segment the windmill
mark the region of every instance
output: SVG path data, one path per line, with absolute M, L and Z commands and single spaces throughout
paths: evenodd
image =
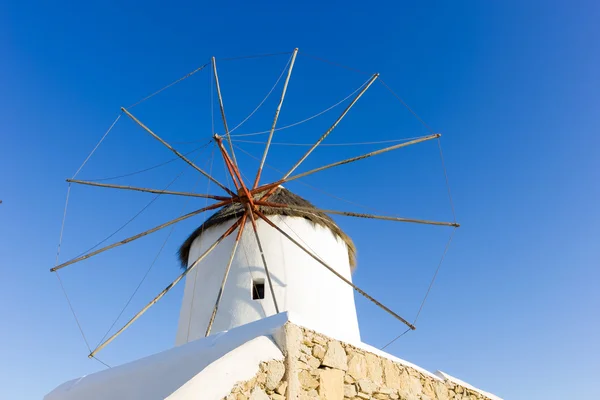
M 176 344 L 184 344 L 213 333 L 227 330 L 284 311 L 294 311 L 309 319 L 316 326 L 350 340 L 360 339 L 353 290 L 407 326 L 407 332 L 416 326 L 383 304 L 352 281 L 355 249 L 351 239 L 340 229 L 331 216 L 381 220 L 398 223 L 422 224 L 458 228 L 456 221 L 444 222 L 319 208 L 284 187 L 287 183 L 327 170 L 428 141 L 439 140 L 441 135 L 435 132 L 360 155 L 331 163 L 300 173 L 295 172 L 331 134 L 372 85 L 379 82 L 391 91 L 378 74 L 373 74 L 353 95 L 347 106 L 309 149 L 277 180 L 265 183 L 261 181 L 298 53 L 296 48 L 290 56 L 280 97 L 257 171 L 248 180 L 239 166 L 228 122 L 215 58 L 174 83 L 147 97 L 143 101 L 205 68 L 212 70 L 223 127 L 223 135 L 214 134 L 212 140 L 217 147 L 233 186 L 222 183 L 165 140 L 135 116 L 130 107 L 121 109 L 121 115 L 129 118 L 154 139 L 219 188 L 220 194 L 175 191 L 84 181 L 73 178 L 66 180 L 71 184 L 75 184 L 176 196 L 209 199 L 214 203 L 129 237 L 61 263 L 50 269 L 55 272 L 193 217 L 211 211 L 216 212 L 191 235 L 180 248 L 181 274 L 116 332 L 90 351 L 89 357 L 93 358 L 187 276 Z M 251 257 L 242 257 L 239 251 L 240 246 L 252 247 Z M 316 296 L 310 299 L 304 294 L 309 286 Z M 258 276 L 252 276 L 252 267 Z

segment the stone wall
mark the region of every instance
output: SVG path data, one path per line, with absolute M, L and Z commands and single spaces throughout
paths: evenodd
M 286 400 L 287 381 L 283 379 L 285 372 L 285 367 L 282 361 L 273 360 L 265 363 L 261 363 L 259 372 L 254 378 L 248 381 L 239 383 L 233 388 L 231 392 L 224 400 L 246 400 L 250 399 L 257 400 Z
M 485 392 L 470 388 L 389 359 L 365 350 L 327 337 L 321 334 L 287 323 L 284 336 L 277 341 L 286 357 L 284 361 L 272 361 L 261 364 L 260 371 L 252 380 L 238 384 L 224 400 L 315 400 L 371 400 L 494 400 L 498 398 L 488 396 Z

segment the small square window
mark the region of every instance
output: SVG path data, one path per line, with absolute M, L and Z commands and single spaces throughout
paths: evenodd
M 252 283 L 252 298 L 253 300 L 257 300 L 264 299 L 265 291 L 264 279 L 254 279 Z

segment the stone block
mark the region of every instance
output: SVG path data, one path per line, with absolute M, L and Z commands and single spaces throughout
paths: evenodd
M 265 385 L 268 390 L 275 390 L 279 385 L 284 375 L 285 371 L 285 367 L 282 361 L 273 360 L 265 364 L 265 368 L 266 380 Z
M 388 388 L 400 389 L 400 371 L 398 367 L 390 360 L 383 360 L 382 365 L 383 363 L 383 372 L 385 384 Z
M 390 388 L 379 388 L 377 391 L 377 393 L 388 395 L 394 394 L 397 393 L 397 390 Z
M 351 352 L 349 356 L 348 365 L 348 374 L 352 376 L 355 380 L 367 378 L 367 363 L 365 357 L 361 354 L 355 352 Z
M 252 392 L 249 400 L 271 400 L 269 396 L 259 387 L 256 387 Z
M 312 376 L 308 371 L 304 370 L 302 370 L 298 375 L 299 381 L 301 385 L 303 388 L 308 390 L 316 388 L 319 386 L 319 381 Z
M 326 352 L 322 362 L 322 365 L 333 368 L 339 369 L 344 371 L 348 370 L 347 356 L 345 351 L 340 342 L 333 340 L 328 343 Z
M 308 364 L 312 369 L 316 369 L 320 367 L 321 363 L 321 362 L 318 358 L 310 356 L 308 358 Z
M 383 372 L 380 358 L 370 353 L 366 353 L 365 357 L 367 365 L 367 377 L 377 385 L 383 385 Z
M 312 355 L 322 361 L 324 359 L 325 355 L 325 348 L 322 346 L 316 343 L 312 349 Z
M 409 378 L 409 383 L 410 381 L 409 388 L 409 392 L 413 393 L 414 394 L 418 394 L 422 393 L 423 389 L 423 387 L 419 378 L 411 375 Z
M 316 343 L 324 346 L 327 345 L 328 340 L 322 336 L 320 335 L 315 334 L 312 339 L 312 341 Z
M 374 383 L 371 381 L 367 379 L 362 379 L 357 381 L 357 385 L 360 392 L 368 394 L 372 394 L 373 393 L 377 390 L 378 386 Z
M 320 399 L 325 400 L 343 400 L 344 394 L 344 385 L 343 380 L 344 372 L 340 370 L 336 369 L 331 369 L 327 370 L 320 370 L 319 384 L 319 388 L 318 392 Z
M 288 383 L 284 381 L 275 389 L 275 392 L 281 395 L 285 395 L 288 384 Z
M 439 382 L 435 382 L 433 385 L 436 400 L 449 400 L 450 396 L 449 397 L 449 392 L 445 385 L 443 383 Z
M 344 385 L 344 396 L 350 398 L 355 397 L 357 393 L 356 387 L 352 384 L 348 384 Z

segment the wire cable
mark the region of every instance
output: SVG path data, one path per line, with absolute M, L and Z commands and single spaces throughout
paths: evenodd
M 64 296 L 68 304 L 70 310 L 76 323 L 87 348 L 91 351 L 88 341 L 73 306 L 58 272 L 59 271 L 55 271 L 57 279 L 59 283 Z M 70 194 L 71 184 L 69 183 L 67 191 L 60 232 L 59 237 L 59 241 L 56 254 L 55 265 L 58 265 L 58 262 L 61 248 L 65 224 Z
M 392 143 L 398 143 L 418 139 L 425 137 L 426 136 L 421 136 L 417 137 L 385 140 L 379 141 L 361 142 L 341 143 L 321 143 L 320 146 L 329 146 L 333 147 L 346 146 L 369 145 L 381 144 Z M 313 146 L 315 143 L 301 143 L 279 142 L 271 142 L 272 145 L 295 146 Z M 238 143 L 261 144 L 266 144 L 266 142 L 237 139 L 232 140 Z
M 417 115 L 415 111 L 396 93 L 385 83 L 381 77 L 377 78 L 382 84 L 393 96 L 397 98 L 402 105 L 425 127 L 430 133 L 435 134 L 434 130 L 421 118 Z
M 342 104 L 351 97 L 362 89 L 368 82 L 368 80 L 359 87 L 347 96 L 338 102 L 326 109 L 318 113 L 300 121 L 281 127 L 275 129 L 274 131 L 279 131 L 291 128 L 309 121 L 320 116 Z M 255 132 L 251 133 L 231 135 L 233 137 L 244 137 L 253 136 L 270 133 L 270 129 L 265 131 Z
M 89 343 L 84 332 L 80 322 L 75 311 L 62 281 L 58 272 L 59 271 L 55 271 L 56 276 L 58 280 L 63 293 L 66 299 L 72 314 L 74 318 L 83 339 L 87 348 L 91 353 L 91 347 L 90 349 Z
M 380 349 L 381 350 L 383 350 L 392 344 L 397 340 L 403 336 L 407 333 L 411 331 L 411 329 L 409 328 L 403 332 Z
M 123 229 L 132 222 L 140 215 L 158 199 L 162 195 L 159 193 L 152 198 L 142 209 L 115 231 L 93 246 L 75 257 L 73 258 L 77 258 L 93 250 L 99 246 L 104 243 Z M 185 168 L 180 174 L 176 176 L 176 178 L 169 183 L 163 190 L 166 190 L 173 184 L 185 173 Z M 209 143 L 204 146 L 206 147 Z
M 299 51 L 298 54 L 325 63 L 341 68 L 345 69 L 362 74 L 371 75 L 373 74 L 356 68 L 347 66 L 336 62 L 332 61 L 301 51 Z
M 89 160 L 107 136 L 121 117 L 122 113 L 120 113 L 116 118 L 109 128 L 104 134 L 96 145 L 75 173 L 72 178 L 73 180 L 76 177 Z
M 110 369 L 111 368 L 112 368 L 111 366 L 106 363 L 95 356 L 92 356 L 93 360 L 94 359 L 105 366 Z
M 167 243 L 175 229 L 176 225 L 174 224 L 171 228 L 159 250 L 137 286 L 122 309 L 96 347 L 96 348 L 101 345 L 119 320 L 133 299 L 148 276 L 158 260 L 164 249 Z M 191 198 L 187 198 L 182 208 L 179 216 L 183 215 L 183 213 L 190 199 Z M 196 185 L 193 190 L 194 192 L 201 177 L 199 175 Z M 206 198 L 206 203 L 208 200 Z
M 449 182 L 447 170 L 445 164 L 440 138 L 437 139 L 438 143 L 438 144 L 441 162 L 444 174 L 447 191 L 450 205 L 454 220 L 455 223 L 456 221 L 456 216 L 453 199 L 452 196 L 450 187 Z
M 269 97 L 278 84 L 285 73 L 291 61 L 291 57 L 286 64 L 284 68 L 273 86 L 269 91 L 267 94 L 254 110 L 243 120 L 236 126 L 232 129 L 229 131 L 229 135 L 241 126 L 249 119 L 253 116 Z
M 281 55 L 285 55 L 293 53 L 291 52 L 275 52 L 277 53 L 272 53 L 253 55 L 224 58 L 218 58 L 219 61 L 230 61 L 246 59 L 259 58 L 263 58 Z
M 447 253 L 455 233 L 457 228 L 454 228 L 451 233 L 443 253 L 438 264 L 429 286 L 423 299 L 420 306 L 414 321 L 415 324 L 419 317 L 432 288 L 435 281 L 437 277 L 445 257 Z
M 125 108 L 128 109 L 128 110 L 142 103 L 160 93 L 165 90 L 186 79 L 190 77 L 196 73 L 200 71 L 210 64 L 211 63 L 207 63 L 192 71 L 184 76 L 156 91 L 135 103 Z
M 444 250 L 434 274 L 426 292 L 413 322 L 413 325 L 415 325 L 419 317 L 432 288 L 435 281 L 437 277 L 453 238 L 457 228 L 455 227 L 452 231 L 450 235 Z M 407 333 L 411 329 L 408 329 L 397 336 L 380 349 L 383 350 L 392 344 Z
M 386 211 L 369 206 L 368 206 L 348 200 L 335 195 L 324 190 L 314 186 L 307 183 L 301 179 L 297 179 L 296 182 L 328 196 L 337 200 L 369 210 L 384 213 Z M 259 161 L 261 160 L 238 145 L 233 145 L 243 153 L 252 158 Z M 265 163 L 265 166 L 279 173 L 284 174 L 283 171 L 274 167 L 269 164 Z
M 93 179 L 87 179 L 88 181 L 99 182 L 118 179 L 135 175 L 155 169 L 163 166 L 173 162 L 177 160 L 182 160 L 178 156 L 162 163 L 154 165 L 150 167 L 144 169 L 129 173 L 105 178 Z M 191 152 L 183 153 L 185 157 L 205 148 L 212 140 L 212 139 L 203 145 L 190 151 Z

